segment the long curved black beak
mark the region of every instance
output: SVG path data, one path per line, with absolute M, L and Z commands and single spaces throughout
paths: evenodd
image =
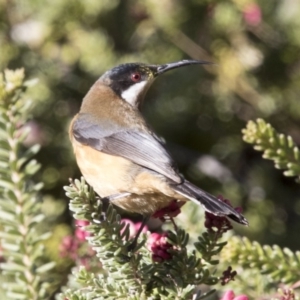
M 162 65 L 157 66 L 155 74 L 156 76 L 166 72 L 170 70 L 185 66 L 195 64 L 214 64 L 212 63 L 207 61 L 197 60 L 184 60 L 176 62 L 175 62 Z

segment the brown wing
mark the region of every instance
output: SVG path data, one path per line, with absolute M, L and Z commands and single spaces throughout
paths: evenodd
M 73 125 L 73 133 L 76 140 L 97 150 L 112 155 L 123 157 L 141 166 L 161 174 L 172 180 L 176 183 L 181 183 L 182 179 L 178 173 L 173 160 L 160 141 L 155 137 L 149 133 L 131 129 L 125 130 L 109 122 L 110 121 L 96 124 L 83 115 L 79 115 L 79 116 Z

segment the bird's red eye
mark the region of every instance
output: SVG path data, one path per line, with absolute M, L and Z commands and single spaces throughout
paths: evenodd
M 131 76 L 132 81 L 136 82 L 140 81 L 141 77 L 140 73 L 133 73 Z

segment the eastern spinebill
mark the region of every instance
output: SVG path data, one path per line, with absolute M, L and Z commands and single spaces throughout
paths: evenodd
M 120 65 L 104 73 L 95 83 L 84 98 L 79 112 L 71 122 L 69 133 L 78 165 L 85 179 L 100 197 L 109 199 L 112 203 L 127 211 L 142 214 L 145 220 L 158 210 L 168 206 L 175 199 L 181 202 L 190 200 L 201 206 L 207 211 L 215 215 L 228 217 L 236 222 L 247 225 L 247 219 L 231 207 L 188 181 L 179 173 L 172 158 L 165 148 L 164 144 L 148 126 L 140 112 L 140 106 L 149 87 L 158 76 L 170 70 L 180 67 L 195 64 L 210 64 L 206 61 L 183 60 L 178 62 L 160 65 L 151 65 L 140 63 L 129 63 Z

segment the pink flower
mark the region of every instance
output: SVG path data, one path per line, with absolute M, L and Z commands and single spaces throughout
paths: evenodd
M 69 257 L 75 260 L 77 256 L 77 253 L 79 246 L 78 240 L 73 237 L 74 236 L 69 235 L 67 236 L 65 236 L 62 240 L 62 242 L 59 247 L 59 250 L 61 257 Z
M 177 216 L 181 211 L 180 209 L 183 205 L 186 202 L 182 202 L 175 200 L 173 200 L 169 205 L 155 212 L 152 216 L 154 218 L 158 218 L 162 221 L 166 221 L 165 220 L 166 217 L 173 218 Z
M 90 268 L 92 259 L 95 255 L 94 250 L 85 242 L 87 236 L 90 236 L 90 233 L 83 229 L 91 223 L 89 221 L 81 220 L 75 220 L 75 224 L 77 227 L 73 235 L 68 235 L 63 238 L 59 247 L 60 256 L 69 258 L 78 264 L 83 265 L 88 269 Z
M 295 294 L 293 290 L 294 289 L 284 289 L 282 290 L 282 288 L 280 291 L 281 297 L 278 299 L 283 300 L 295 300 Z
M 75 225 L 78 226 L 86 226 L 90 224 L 90 222 L 86 220 L 75 220 Z
M 125 225 L 121 231 L 121 235 L 123 233 L 126 227 L 127 224 L 129 227 L 129 237 L 132 238 L 135 236 L 136 232 L 135 223 L 128 219 L 123 219 L 122 218 L 121 223 L 125 224 Z
M 82 242 L 86 240 L 86 237 L 90 236 L 90 233 L 84 230 L 84 227 L 90 224 L 90 222 L 89 221 L 81 220 L 77 220 L 76 219 L 75 224 L 77 227 L 75 231 L 75 235 L 78 240 Z
M 142 222 L 138 222 L 134 224 L 135 229 L 136 233 L 137 233 L 140 228 L 142 224 Z M 148 227 L 145 225 L 142 230 L 142 233 L 146 233 L 148 231 Z
M 244 8 L 243 15 L 244 19 L 247 24 L 255 26 L 259 24 L 262 20 L 262 14 L 259 5 L 253 2 L 254 3 L 250 3 Z
M 90 236 L 88 235 L 90 234 L 80 227 L 75 230 L 75 234 L 74 236 L 68 235 L 63 238 L 59 248 L 60 254 L 63 257 L 69 256 L 71 258 L 75 260 L 77 257 L 77 253 L 79 248 L 83 241 L 85 241 L 86 236 Z M 75 222 L 76 226 L 84 226 L 89 225 L 89 221 L 77 220 Z
M 123 224 L 127 225 L 128 223 L 129 227 L 129 238 L 131 238 L 135 237 L 142 224 L 143 223 L 139 222 L 135 223 L 128 219 L 125 218 L 121 220 L 121 223 L 125 223 Z M 144 226 L 143 230 L 142 228 L 142 233 L 146 233 L 148 231 L 148 227 L 146 226 Z M 121 235 L 124 232 L 126 225 L 121 231 Z
M 167 233 L 160 234 L 158 233 L 152 233 L 148 239 L 147 244 L 148 249 L 152 252 L 152 260 L 156 262 L 161 262 L 165 260 L 171 259 L 171 255 L 168 250 L 173 247 L 172 246 L 171 244 L 167 242 Z
M 243 295 L 235 296 L 234 292 L 231 290 L 230 290 L 226 292 L 225 293 L 221 299 L 219 300 L 249 300 L 249 298 L 245 295 Z

